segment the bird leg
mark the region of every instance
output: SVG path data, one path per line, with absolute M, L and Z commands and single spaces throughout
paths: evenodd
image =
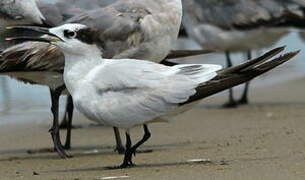
M 131 139 L 129 133 L 126 132 L 126 149 L 124 158 L 123 162 L 120 166 L 120 168 L 125 168 L 129 167 L 134 166 L 133 162 L 132 161 L 132 155 L 136 156 L 136 152 L 137 148 L 147 141 L 151 136 L 151 134 L 147 126 L 148 125 L 143 125 L 144 129 L 144 135 L 142 139 L 133 146 L 131 146 Z
M 72 126 L 73 112 L 74 108 L 72 96 L 70 95 L 69 94 L 67 101 L 66 111 L 68 119 L 67 126 L 66 143 L 65 141 L 64 149 L 71 149 L 71 134 Z
M 222 106 L 225 108 L 233 108 L 237 107 L 237 103 L 235 102 L 233 92 L 233 88 L 230 88 L 229 91 L 229 101 Z M 230 53 L 231 52 L 227 51 L 224 53 L 226 54 L 227 66 L 228 67 L 232 67 L 232 65 L 233 65 L 231 60 Z
M 51 98 L 52 104 L 51 110 L 53 115 L 53 125 L 49 131 L 52 137 L 54 145 L 54 148 L 55 150 L 61 158 L 67 158 L 72 157 L 66 154 L 64 149 L 60 140 L 60 136 L 58 120 L 59 99 L 60 96 L 62 91 L 66 88 L 65 87 L 64 85 L 59 87 L 54 90 L 50 89 Z
M 249 104 L 248 95 L 249 88 L 250 82 L 246 82 L 244 90 L 240 100 L 239 99 L 237 103 L 241 105 Z M 250 60 L 252 59 L 252 55 L 250 49 L 247 53 L 247 59 Z
M 69 109 L 71 109 L 71 107 L 68 106 L 71 106 L 70 101 L 69 103 L 69 98 L 70 94 L 67 99 L 65 112 L 62 120 L 60 124 L 60 129 L 67 129 L 69 125 L 68 126 L 69 118 Z M 72 107 L 73 105 L 73 103 L 72 101 Z M 72 108 L 72 112 L 73 111 L 73 107 Z
M 113 127 L 114 132 L 116 141 L 116 145 L 115 152 L 116 150 L 119 154 L 123 154 L 125 153 L 125 149 L 123 145 L 122 146 L 122 141 L 120 135 L 119 129 L 115 127 Z

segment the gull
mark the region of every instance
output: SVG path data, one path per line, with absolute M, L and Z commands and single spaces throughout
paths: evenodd
M 299 51 L 289 53 L 269 61 L 268 60 L 285 49 L 283 48 L 278 48 L 271 51 L 260 57 L 235 67 L 224 69 L 219 65 L 207 64 L 191 64 L 177 65 L 171 67 L 148 61 L 135 59 L 122 59 L 118 60 L 103 58 L 103 53 L 100 49 L 91 32 L 93 29 L 85 25 L 79 24 L 66 24 L 61 26 L 49 29 L 43 29 L 33 28 L 34 31 L 44 32 L 49 35 L 37 38 L 25 37 L 17 37 L 9 38 L 9 40 L 18 39 L 48 42 L 60 48 L 65 56 L 64 75 L 64 80 L 67 88 L 73 98 L 75 107 L 89 119 L 107 126 L 120 128 L 125 130 L 126 140 L 126 149 L 123 161 L 119 168 L 124 168 L 133 166 L 132 157 L 136 152 L 137 148 L 147 141 L 152 136 L 148 128 L 148 124 L 158 122 L 166 122 L 179 113 L 186 111 L 196 104 L 200 100 L 223 90 L 248 81 L 261 74 L 270 70 L 294 57 Z M 140 141 L 132 145 L 130 134 L 130 129 L 137 126 L 143 126 L 144 130 L 144 136 Z
M 251 50 L 257 50 L 271 46 L 279 40 L 290 31 L 289 27 L 302 26 L 304 19 L 304 13 L 305 1 L 301 0 L 286 1 L 282 0 L 237 0 L 233 1 L 223 0 L 183 0 L 184 12 L 183 24 L 187 34 L 203 47 L 220 51 L 225 52 L 228 66 L 232 66 L 230 55 L 231 52 L 248 52 L 248 59 L 251 59 Z M 247 83 L 243 93 L 241 99 L 236 102 L 234 99 L 232 90 L 230 90 L 229 101 L 226 106 L 231 107 L 240 104 L 248 104 L 248 92 L 249 84 Z
M 126 0 L 124 1 L 118 1 L 106 7 L 83 12 L 79 15 L 73 17 L 65 22 L 71 22 L 85 24 L 92 28 L 91 34 L 93 39 L 84 39 L 88 42 L 94 40 L 98 41 L 98 46 L 104 57 L 116 59 L 125 58 L 132 58 L 143 59 L 160 63 L 164 59 L 171 56 L 176 57 L 178 51 L 171 51 L 172 46 L 176 41 L 180 27 L 182 16 L 182 4 L 180 0 L 156 0 L 152 1 L 136 0 Z M 27 79 L 29 82 L 48 85 L 51 89 L 53 120 L 53 125 L 51 129 L 51 134 L 54 142 L 55 148 L 61 157 L 69 157 L 65 152 L 60 140 L 58 122 L 58 100 L 61 93 L 65 88 L 61 73 L 63 72 L 64 64 L 64 58 L 60 50 L 56 46 L 41 42 L 27 42 L 10 48 L 5 51 L 2 55 L 4 61 L 0 67 L 1 71 L 7 73 L 13 72 L 13 76 L 23 79 Z M 118 130 L 114 128 L 118 151 L 123 152 L 124 148 L 121 144 L 120 136 Z M 72 111 L 73 109 L 72 98 L 68 98 L 70 106 L 68 114 L 70 127 L 72 122 Z M 31 71 L 27 77 L 23 74 L 19 76 L 15 71 Z M 68 134 L 66 144 L 70 145 L 70 138 L 71 130 L 68 129 Z M 205 51 L 191 51 L 192 54 L 201 53 Z M 183 53 L 179 55 L 185 56 L 190 53 Z M 44 75 L 40 72 L 32 72 L 35 71 L 45 71 Z M 11 27 L 8 29 L 18 29 L 18 27 Z
M 5 27 L 13 25 L 35 25 L 52 26 L 62 24 L 66 20 L 76 15 L 84 12 L 84 8 L 81 7 L 85 5 L 85 3 L 87 8 L 91 8 L 95 5 L 95 9 L 99 7 L 105 6 L 111 3 L 111 1 L 95 1 L 85 2 L 80 0 L 76 2 L 69 0 L 61 0 L 53 4 L 41 1 L 37 2 L 36 0 L 4 0 L 0 2 L 0 52 L 5 50 L 9 46 L 16 44 L 15 42 L 4 41 L 5 37 L 18 34 L 18 35 L 27 34 L 28 36 L 28 31 L 24 31 L 13 30 L 7 31 Z M 49 84 L 52 100 L 52 108 L 54 112 L 58 104 L 58 99 L 54 95 L 54 91 L 58 86 L 62 86 L 62 83 L 57 81 L 62 81 L 60 76 L 55 73 L 48 72 L 46 73 L 32 73 L 12 72 L 15 71 L 20 71 L 22 66 L 19 65 L 25 62 L 24 60 L 18 57 L 24 55 L 19 52 L 17 54 L 14 58 L 14 62 L 12 61 L 1 64 L 2 68 L 1 67 L 2 72 L 6 71 L 10 71 L 8 75 L 24 82 L 34 83 L 35 79 L 40 79 L 41 83 L 39 84 Z M 42 66 L 46 69 L 55 69 L 59 71 L 63 68 L 57 63 L 60 62 L 55 60 L 48 64 L 41 64 L 37 65 L 34 61 L 30 61 L 31 67 L 28 68 L 41 68 Z M 56 150 L 60 152 L 55 138 L 53 138 Z M 27 44 L 29 48 L 33 48 L 32 44 Z M 16 45 L 16 46 L 21 48 L 24 44 Z M 69 139 L 68 137 L 66 145 L 69 146 Z M 72 133 L 68 131 L 67 133 L 69 137 Z M 55 56 L 60 56 L 60 54 L 56 52 Z M 57 118 L 56 113 L 53 118 Z M 71 116 L 70 112 L 67 113 Z M 112 0 L 113 3 L 116 0 Z M 25 52 L 24 48 L 22 52 Z M 68 98 L 69 103 L 70 98 Z
M 39 9 L 37 5 L 36 0 L 1 0 L 0 3 L 0 52 L 11 45 L 11 43 L 6 42 L 5 43 L 4 38 L 9 34 L 5 33 L 5 27 L 9 25 L 17 25 L 24 24 L 31 25 L 29 24 L 43 25 L 47 25 L 45 17 L 43 15 Z

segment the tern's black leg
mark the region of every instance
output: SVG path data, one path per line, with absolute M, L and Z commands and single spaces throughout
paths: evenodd
M 249 88 L 250 82 L 247 82 L 245 85 L 245 87 L 242 95 L 241 98 L 237 103 L 242 105 L 249 104 L 248 95 Z M 247 53 L 247 57 L 249 61 L 250 60 L 252 59 L 252 55 L 250 49 Z
M 132 155 L 135 155 L 136 153 L 137 148 L 147 141 L 151 136 L 151 134 L 147 126 L 148 125 L 143 125 L 144 129 L 144 135 L 142 139 L 133 146 L 131 148 L 131 139 L 129 134 L 127 132 L 126 135 L 126 149 L 124 158 L 123 162 L 120 166 L 120 168 L 125 168 L 130 167 L 134 165 L 132 161 Z
M 66 149 L 71 149 L 71 134 L 72 126 L 73 112 L 74 108 L 72 96 L 70 94 L 68 97 L 66 110 L 68 115 L 67 114 L 68 118 L 67 128 L 66 141 L 64 147 Z
M 58 116 L 59 102 L 59 98 L 61 94 L 61 93 L 65 88 L 65 86 L 60 86 L 62 87 L 59 87 L 54 90 L 50 89 L 51 98 L 52 104 L 51 110 L 53 114 L 53 125 L 49 131 L 51 134 L 53 140 L 54 146 L 55 151 L 58 153 L 61 158 L 66 158 L 70 157 L 70 156 L 66 154 L 64 149 L 60 140 L 59 126 L 58 121 Z
M 115 152 L 116 150 L 119 154 L 123 154 L 125 153 L 125 149 L 123 145 L 122 146 L 122 142 L 119 130 L 119 129 L 115 127 L 113 128 L 114 132 L 116 141 L 116 145 Z
M 235 102 L 233 92 L 233 88 L 229 89 L 229 101 L 223 105 L 223 107 L 228 108 L 233 108 L 237 107 L 237 103 Z M 225 52 L 227 63 L 227 67 L 232 67 L 232 65 L 233 65 L 231 60 L 230 53 L 231 52 L 227 51 Z

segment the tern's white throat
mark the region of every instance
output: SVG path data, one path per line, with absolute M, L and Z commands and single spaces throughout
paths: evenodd
M 70 93 L 72 94 L 74 90 L 74 87 L 77 86 L 77 82 L 82 80 L 92 69 L 98 65 L 102 64 L 105 60 L 102 57 L 101 51 L 94 45 L 93 45 L 85 51 L 74 53 L 68 52 L 64 50 L 63 51 L 65 57 L 64 78 L 65 83 Z M 74 50 L 77 51 L 77 49 Z

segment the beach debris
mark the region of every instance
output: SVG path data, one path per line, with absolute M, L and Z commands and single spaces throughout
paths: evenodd
M 83 154 L 96 154 L 100 152 L 98 149 L 94 149 L 89 151 L 84 151 Z
M 125 175 L 123 176 L 116 176 L 102 177 L 96 177 L 95 180 L 107 180 L 120 179 L 129 178 L 130 176 Z
M 33 175 L 40 175 L 40 174 L 34 171 L 33 170 Z
M 204 159 L 191 159 L 186 161 L 190 163 L 194 163 L 207 164 L 211 163 L 213 162 L 209 159 L 208 159 L 202 158 Z
M 227 161 L 223 159 L 224 160 L 221 160 L 219 164 L 222 165 L 229 165 L 228 161 Z

